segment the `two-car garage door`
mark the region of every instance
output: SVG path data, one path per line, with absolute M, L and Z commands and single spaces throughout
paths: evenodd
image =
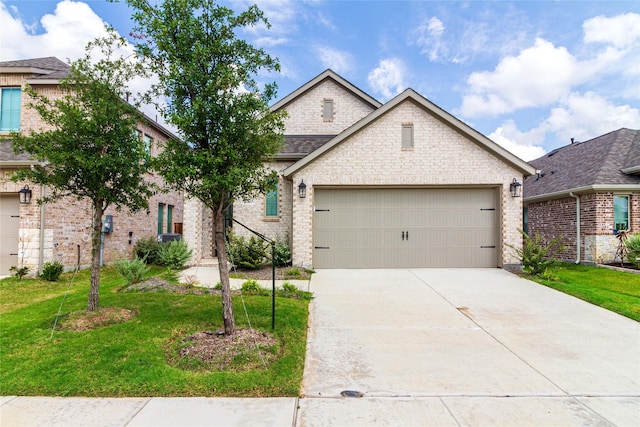
M 497 225 L 499 214 L 496 188 L 441 188 L 435 189 L 380 188 L 376 189 L 314 189 L 313 235 L 313 264 L 315 268 L 383 268 L 406 267 L 496 267 L 499 242 Z

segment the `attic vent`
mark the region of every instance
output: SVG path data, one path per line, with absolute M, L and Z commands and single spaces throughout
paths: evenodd
M 329 122 L 333 121 L 334 117 L 334 109 L 333 100 L 329 99 L 324 99 L 323 102 L 323 121 L 328 122 Z

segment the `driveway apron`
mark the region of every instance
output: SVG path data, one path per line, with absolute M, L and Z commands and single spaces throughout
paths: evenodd
M 311 308 L 307 354 L 298 425 L 364 425 L 373 423 L 385 425 L 640 425 L 640 324 L 634 321 L 498 269 L 430 269 L 386 270 L 320 270 L 312 277 L 311 290 L 315 295 Z M 343 391 L 363 393 L 361 398 L 342 398 Z

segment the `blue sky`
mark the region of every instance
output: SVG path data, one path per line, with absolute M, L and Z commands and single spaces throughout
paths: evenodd
M 243 37 L 279 58 L 282 68 L 281 74 L 261 75 L 260 80 L 278 82 L 279 97 L 285 96 L 326 69 L 331 68 L 358 87 L 384 103 L 409 86 L 525 160 L 531 160 L 555 148 L 568 144 L 571 138 L 586 140 L 623 127 L 640 129 L 640 1 L 410 1 L 262 0 L 256 2 L 270 20 L 272 29 L 255 28 L 243 33 Z M 0 1 L 0 61 L 47 56 L 75 59 L 83 54 L 85 43 L 102 34 L 103 22 L 110 23 L 125 37 L 132 28 L 129 10 L 125 4 L 102 1 L 38 0 Z M 253 1 L 235 0 L 221 3 L 240 11 L 247 8 Z

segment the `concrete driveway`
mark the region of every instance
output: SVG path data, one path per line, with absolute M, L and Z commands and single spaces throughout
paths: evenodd
M 307 355 L 298 420 L 300 426 L 369 425 L 517 425 L 521 426 L 640 425 L 640 324 L 634 321 L 498 269 L 413 269 L 409 270 L 320 270 L 313 277 L 310 290 L 316 294 L 312 303 Z M 343 398 L 340 393 L 347 390 L 364 393 L 362 398 Z

